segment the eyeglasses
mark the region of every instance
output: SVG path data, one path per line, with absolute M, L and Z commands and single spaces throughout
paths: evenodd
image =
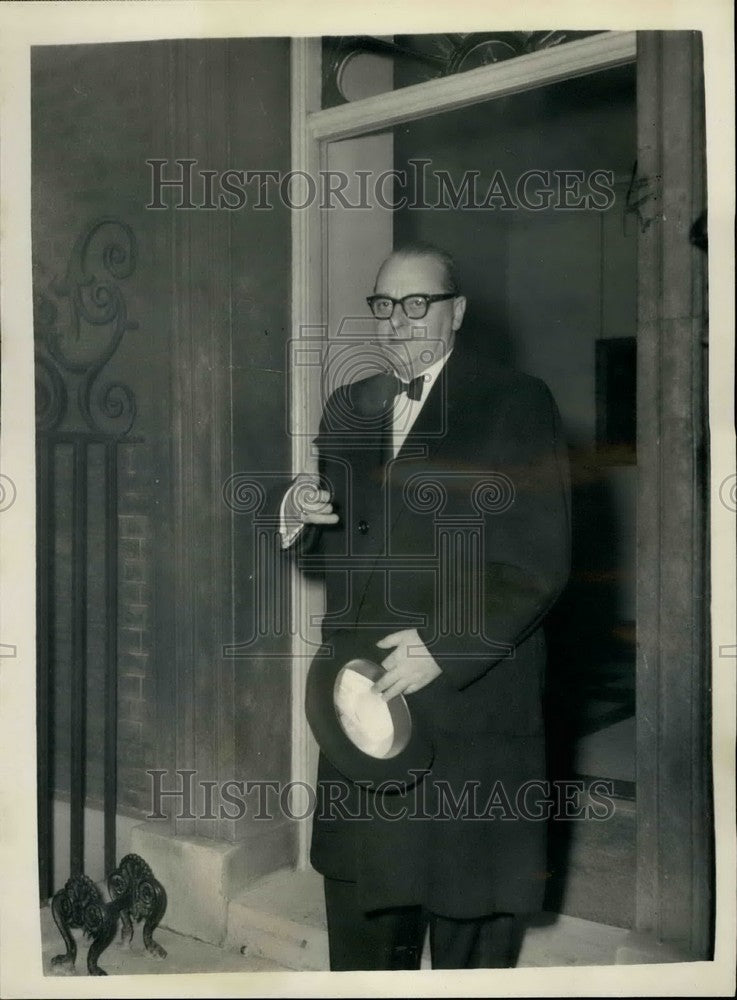
M 388 296 L 376 294 L 368 296 L 366 300 L 375 318 L 382 320 L 391 319 L 396 304 L 401 303 L 405 315 L 410 319 L 423 319 L 426 315 L 431 303 L 456 298 L 456 292 L 436 294 L 411 294 L 399 299 L 395 299 Z

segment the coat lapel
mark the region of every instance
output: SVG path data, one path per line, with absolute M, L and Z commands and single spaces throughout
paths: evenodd
M 423 454 L 430 458 L 442 444 L 447 432 L 449 421 L 462 402 L 462 393 L 463 373 L 465 368 L 462 349 L 456 347 L 434 381 L 427 398 L 416 420 L 405 439 L 394 461 L 412 454 Z
M 400 484 L 411 471 L 414 459 L 426 470 L 442 453 L 451 423 L 464 416 L 464 401 L 469 384 L 479 375 L 479 365 L 472 355 L 457 345 L 434 383 L 419 415 L 396 456 L 381 466 L 385 508 L 388 518 L 386 539 L 387 553 L 391 550 L 390 539 L 407 511 L 407 505 L 401 496 L 402 491 Z M 392 410 L 389 406 L 382 422 L 382 449 L 380 453 L 384 458 L 392 452 L 391 438 Z M 378 552 L 364 590 L 365 595 L 370 578 L 382 554 Z M 379 395 L 385 395 L 383 383 Z

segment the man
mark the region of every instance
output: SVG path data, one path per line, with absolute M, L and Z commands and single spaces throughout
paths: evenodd
M 380 267 L 369 303 L 376 320 L 376 341 L 386 361 L 386 371 L 341 387 L 326 402 L 318 438 L 319 480 L 299 477 L 282 502 L 282 545 L 294 544 L 322 568 L 326 583 L 325 647 L 340 663 L 358 655 L 380 661 L 386 673 L 373 685 L 386 701 L 403 694 L 416 724 L 433 744 L 432 766 L 386 795 L 351 782 L 321 752 L 317 787 L 328 791 L 314 820 L 311 861 L 324 878 L 332 969 L 418 968 L 425 931 L 429 925 L 433 968 L 513 966 L 519 945 L 518 916 L 541 908 L 545 881 L 545 756 L 541 705 L 545 657 L 542 621 L 567 580 L 570 547 L 567 457 L 557 410 L 547 387 L 537 379 L 497 367 L 465 346 L 460 331 L 466 306 L 450 255 L 435 247 L 414 244 L 392 253 Z M 346 791 L 336 803 L 335 787 Z

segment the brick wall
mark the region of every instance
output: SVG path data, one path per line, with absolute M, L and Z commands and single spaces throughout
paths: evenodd
M 156 766 L 151 754 L 155 751 L 153 680 L 155 661 L 151 544 L 152 463 L 150 453 L 145 443 L 121 446 L 119 468 L 119 561 L 118 694 L 118 807 L 148 812 L 148 779 L 145 773 L 146 767 Z
M 154 622 L 151 545 L 153 497 L 150 453 L 144 442 L 119 447 L 118 589 L 118 805 L 121 812 L 147 814 L 149 786 L 145 768 L 156 766 L 154 683 Z M 101 805 L 103 800 L 105 712 L 104 698 L 106 617 L 105 578 L 104 470 L 99 447 L 88 447 L 89 481 L 88 500 L 87 643 L 86 780 L 88 805 Z M 69 794 L 69 785 L 72 582 L 71 519 L 72 513 L 71 470 L 71 447 L 56 445 L 55 470 L 54 560 L 55 564 L 55 648 L 53 679 L 56 742 L 54 748 L 55 790 L 63 795 Z
M 149 110 L 157 103 L 158 62 L 168 57 L 164 43 L 37 47 L 32 56 L 32 181 L 34 292 L 50 298 L 58 308 L 57 325 L 66 347 L 88 361 L 104 349 L 112 329 L 82 323 L 76 339 L 70 328 L 69 302 L 56 291 L 78 240 L 99 218 L 114 218 L 132 229 L 137 245 L 135 268 L 118 286 L 131 324 L 94 385 L 120 381 L 135 395 L 136 413 L 131 433 L 144 440 L 119 448 L 118 811 L 142 817 L 147 810 L 148 779 L 144 771 L 158 762 L 152 746 L 161 729 L 152 685 L 154 650 L 171 644 L 157 636 L 152 597 L 154 591 L 152 541 L 163 537 L 171 509 L 162 501 L 171 429 L 169 405 L 171 307 L 168 257 L 161 249 L 170 220 L 145 210 L 149 197 L 149 172 L 144 160 L 159 148 L 158 119 Z M 88 576 L 87 805 L 99 806 L 103 797 L 104 691 L 106 608 L 104 569 L 104 457 L 99 444 L 89 448 L 88 535 Z M 51 674 L 54 790 L 63 798 L 69 791 L 71 564 L 71 447 L 57 446 L 55 486 L 55 597 Z M 76 386 L 70 383 L 69 404 L 64 426 L 85 427 L 76 411 Z M 87 269 L 101 280 L 108 275 L 98 251 L 92 252 Z
M 172 216 L 171 212 L 149 212 L 151 174 L 146 159 L 191 154 L 210 168 L 289 169 L 289 59 L 286 39 L 238 39 L 37 47 L 32 54 L 32 102 L 34 291 L 51 295 L 66 272 L 72 249 L 95 221 L 109 217 L 130 228 L 136 240 L 135 269 L 119 283 L 130 324 L 95 385 L 122 383 L 135 395 L 134 444 L 121 445 L 119 458 L 118 811 L 141 819 L 149 810 L 149 768 L 172 769 L 194 763 L 206 777 L 249 775 L 265 766 L 279 778 L 290 775 L 290 666 L 268 657 L 248 672 L 221 658 L 222 642 L 244 635 L 251 614 L 248 578 L 254 557 L 246 530 L 231 540 L 229 518 L 219 516 L 221 483 L 231 469 L 271 470 L 289 465 L 289 443 L 283 432 L 285 387 L 284 346 L 289 327 L 289 211 L 280 203 L 269 213 Z M 97 805 L 103 793 L 105 600 L 102 465 L 98 455 L 90 497 L 89 652 L 87 802 Z M 58 469 L 57 612 L 52 628 L 57 649 L 52 657 L 54 787 L 60 795 L 69 789 L 71 476 Z M 111 333 L 84 324 L 78 338 L 69 327 L 68 301 L 60 303 L 59 320 L 75 353 L 94 355 Z M 253 828 L 252 857 L 263 847 L 263 865 L 284 865 L 292 856 L 268 845 L 268 832 Z M 202 821 L 202 835 L 235 838 L 252 832 Z M 190 88 L 172 116 L 171 97 L 179 80 Z M 99 277 L 105 274 L 104 260 L 96 251 L 89 267 Z M 191 558 L 177 559 L 190 535 L 196 546 Z M 197 501 L 182 512 L 181 489 Z M 186 539 L 180 538 L 178 517 L 184 517 Z

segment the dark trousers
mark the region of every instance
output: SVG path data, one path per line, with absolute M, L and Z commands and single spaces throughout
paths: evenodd
M 453 919 L 431 913 L 420 906 L 409 906 L 366 912 L 359 908 L 356 883 L 325 878 L 324 882 L 330 954 L 331 971 L 354 971 L 419 969 L 426 929 L 429 925 L 432 969 L 485 968 L 506 968 L 515 966 L 519 953 L 522 936 L 521 920 L 512 914 L 501 913 L 475 919 Z

